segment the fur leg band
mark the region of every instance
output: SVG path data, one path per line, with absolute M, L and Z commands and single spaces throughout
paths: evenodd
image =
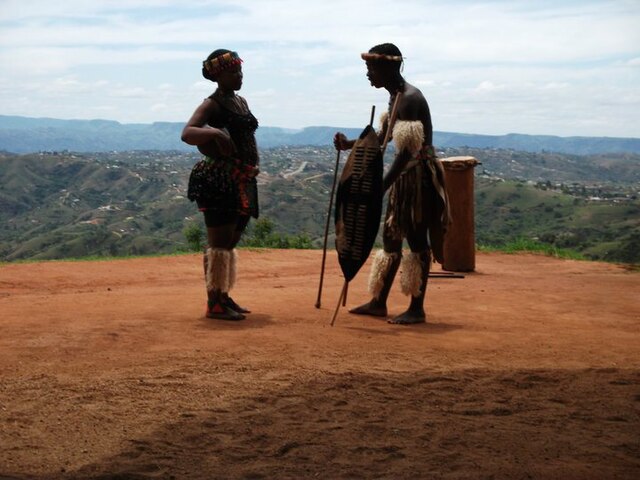
M 385 279 L 393 263 L 398 257 L 398 253 L 388 253 L 381 249 L 376 252 L 374 257 L 369 278 L 368 287 L 370 294 L 377 299 L 383 288 Z
M 228 292 L 229 288 L 229 274 L 231 254 L 230 250 L 215 248 L 208 248 L 206 253 L 207 257 L 207 263 L 206 282 L 208 291 L 217 290 L 224 292 Z
M 234 249 L 229 252 L 230 254 L 229 281 L 228 279 L 228 291 L 230 291 L 234 286 L 236 282 L 237 270 L 237 265 L 238 255 L 236 249 Z
M 421 257 L 420 253 L 411 252 L 402 258 L 401 269 L 402 269 L 400 281 L 401 291 L 406 295 L 416 296 L 420 295 L 423 278 Z

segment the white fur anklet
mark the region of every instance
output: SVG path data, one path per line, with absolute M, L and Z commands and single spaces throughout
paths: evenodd
M 384 280 L 393 263 L 398 257 L 398 253 L 388 253 L 381 249 L 376 252 L 373 260 L 368 283 L 368 288 L 371 295 L 377 299 L 381 292 L 384 286 Z
M 227 292 L 231 290 L 234 286 L 236 282 L 237 272 L 237 268 L 238 254 L 235 248 L 229 252 L 230 254 L 229 276 L 228 283 L 228 287 Z
M 406 295 L 416 296 L 420 295 L 423 277 L 421 257 L 420 253 L 411 252 L 402 258 L 400 284 L 402 293 Z
M 229 288 L 229 273 L 231 254 L 229 250 L 216 248 L 208 248 L 206 254 L 208 258 L 206 277 L 207 291 L 218 290 L 223 292 L 227 292 Z

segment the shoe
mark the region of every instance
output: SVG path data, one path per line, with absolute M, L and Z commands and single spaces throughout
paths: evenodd
M 247 313 L 251 313 L 251 311 L 237 304 L 231 297 L 226 297 L 228 298 L 224 301 L 224 305 L 239 313 L 243 314 Z
M 228 306 L 218 302 L 213 303 L 209 301 L 207 305 L 206 316 L 208 318 L 224 320 L 233 321 L 237 321 L 245 319 L 244 315 L 236 311 Z

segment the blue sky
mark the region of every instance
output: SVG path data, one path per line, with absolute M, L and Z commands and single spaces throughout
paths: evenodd
M 377 43 L 392 42 L 399 46 L 405 58 L 404 76 L 422 90 L 430 104 L 435 130 L 496 135 L 514 133 L 583 136 L 640 137 L 640 0 L 581 1 L 347 0 L 307 2 L 288 0 L 255 1 L 99 0 L 80 1 L 0 0 L 0 114 L 71 119 L 110 119 L 124 123 L 185 122 L 202 99 L 216 88 L 200 76 L 201 61 L 216 47 L 237 50 L 244 60 L 245 81 L 242 92 L 262 125 L 295 128 L 317 125 L 360 127 L 368 122 L 371 105 L 376 105 L 378 114 L 386 107 L 387 93 L 370 87 L 359 54 Z

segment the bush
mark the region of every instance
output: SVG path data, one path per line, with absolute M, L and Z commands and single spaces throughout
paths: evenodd
M 204 233 L 202 228 L 199 223 L 192 223 L 183 229 L 183 234 L 187 242 L 190 251 L 198 252 L 202 251 L 204 244 Z
M 518 238 L 505 244 L 501 249 L 503 251 L 507 253 L 528 252 L 539 253 L 560 258 L 566 258 L 580 260 L 586 259 L 583 255 L 575 251 L 556 247 L 536 240 L 525 238 Z
M 249 247 L 275 248 L 288 249 L 312 249 L 313 245 L 311 239 L 306 233 L 290 236 L 275 232 L 275 226 L 274 222 L 267 218 L 261 218 L 255 222 L 253 226 L 248 229 L 248 231 L 241 240 L 241 245 Z

